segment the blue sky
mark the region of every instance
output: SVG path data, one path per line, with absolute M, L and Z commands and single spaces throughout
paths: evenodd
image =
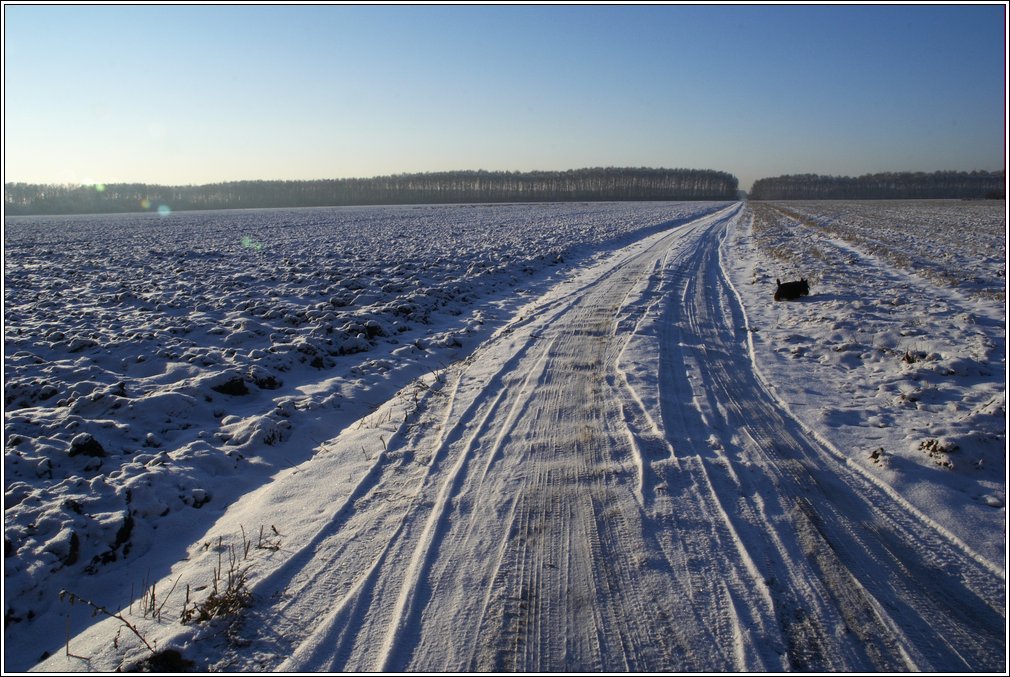
M 314 179 L 453 169 L 532 170 L 614 165 L 719 169 L 738 175 L 743 189 L 758 177 L 792 173 L 858 174 L 891 170 L 1000 169 L 1005 159 L 1005 5 L 967 6 L 630 6 L 200 6 L 5 5 L 5 182 L 134 182 L 182 184 L 248 179 Z

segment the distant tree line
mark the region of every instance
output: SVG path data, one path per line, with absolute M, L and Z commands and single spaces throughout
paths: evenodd
M 371 178 L 291 181 L 241 181 L 193 186 L 166 186 L 141 184 L 69 185 L 5 183 L 5 213 L 11 215 L 130 212 L 161 209 L 182 210 L 483 202 L 737 200 L 738 178 L 725 172 L 710 170 L 607 167 L 560 171 L 458 171 L 391 175 Z
M 754 200 L 825 199 L 1005 199 L 1005 171 L 992 172 L 982 171 L 964 172 L 938 171 L 932 173 L 914 172 L 900 172 L 869 174 L 857 177 L 816 175 L 812 174 L 791 175 L 759 179 L 753 185 L 748 197 Z

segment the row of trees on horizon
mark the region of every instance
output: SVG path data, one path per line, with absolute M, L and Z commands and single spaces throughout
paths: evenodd
M 737 200 L 738 179 L 729 173 L 712 170 L 607 167 L 560 171 L 461 171 L 403 174 L 369 178 L 289 181 L 239 181 L 201 185 L 171 186 L 141 184 L 80 185 L 5 183 L 4 204 L 6 215 L 136 212 L 145 211 L 415 204 L 513 202 Z M 828 199 L 1005 199 L 1005 170 L 996 172 L 978 171 L 897 172 L 870 174 L 856 177 L 803 174 L 764 178 L 755 182 L 748 197 L 753 200 Z
M 965 172 L 947 171 L 938 171 L 933 173 L 915 172 L 895 172 L 868 174 L 857 177 L 839 176 L 827 176 L 811 174 L 791 175 L 760 179 L 753 184 L 748 198 L 755 200 L 881 199 L 1005 199 L 1005 171 L 992 172 L 982 171 Z
M 4 203 L 7 215 L 132 212 L 158 209 L 195 210 L 289 207 L 504 202 L 737 200 L 738 178 L 728 173 L 711 170 L 608 167 L 561 171 L 460 171 L 404 174 L 358 179 L 283 181 L 241 181 L 192 186 L 167 186 L 142 184 L 70 185 L 5 183 Z

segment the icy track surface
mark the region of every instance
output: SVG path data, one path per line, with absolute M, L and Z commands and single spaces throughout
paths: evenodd
M 150 582 L 158 603 L 134 602 L 121 616 L 157 649 L 173 647 L 202 668 L 301 671 L 641 670 L 1005 671 L 1005 573 L 995 542 L 969 533 L 999 526 L 1002 506 L 966 526 L 933 514 L 931 503 L 895 491 L 896 478 L 832 443 L 833 417 L 817 420 L 795 395 L 804 383 L 775 352 L 776 325 L 754 326 L 812 302 L 767 308 L 771 293 L 741 282 L 748 271 L 757 280 L 768 262 L 750 241 L 755 217 L 739 204 L 650 233 L 555 282 L 460 360 L 413 382 L 364 417 L 313 448 L 315 452 L 227 507 L 210 529 L 177 550 L 171 571 Z M 69 639 L 69 658 L 60 647 L 38 668 L 52 670 L 125 668 L 150 655 L 123 620 L 110 617 Z M 242 588 L 247 607 L 208 620 L 179 618 L 225 587 Z M 734 261 L 735 252 L 746 252 L 752 271 Z M 933 289 L 906 278 L 911 294 Z M 867 258 L 866 280 L 882 269 Z M 948 488 L 948 474 L 933 483 Z

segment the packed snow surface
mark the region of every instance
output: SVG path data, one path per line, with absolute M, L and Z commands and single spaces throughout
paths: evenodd
M 134 667 L 251 670 L 856 670 L 1005 671 L 1005 270 L 993 258 L 1003 245 L 1004 207 L 952 203 L 778 204 L 644 203 L 286 210 L 109 217 L 7 219 L 5 243 L 5 670 L 111 670 Z M 774 303 L 775 280 L 809 279 L 810 296 Z

